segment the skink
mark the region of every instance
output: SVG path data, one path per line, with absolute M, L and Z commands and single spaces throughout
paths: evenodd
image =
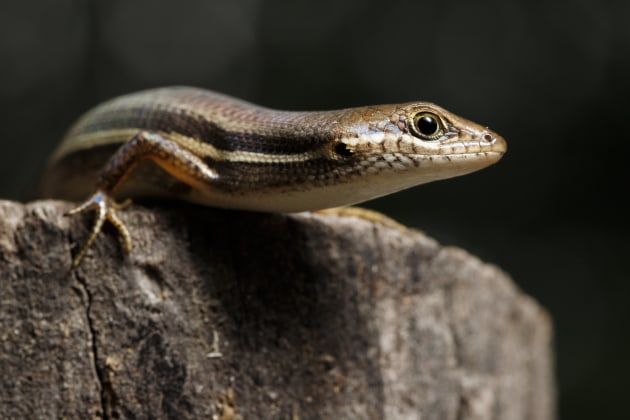
M 272 212 L 310 211 L 355 204 L 420 184 L 470 173 L 497 162 L 506 151 L 506 142 L 502 137 L 485 127 L 459 117 L 431 103 L 421 102 L 360 107 L 332 111 L 294 112 L 273 110 L 207 90 L 189 87 L 166 87 L 130 94 L 107 101 L 85 114 L 70 130 L 48 163 L 38 189 L 38 196 L 77 200 L 88 199 L 69 213 L 73 215 L 94 210 L 96 216 L 90 237 L 75 257 L 74 264 L 78 264 L 107 221 L 113 224 L 121 234 L 125 251 L 131 250 L 131 237 L 117 213 L 124 206 L 114 201 L 114 196 L 137 197 L 172 197 L 216 207 Z M 147 159 L 158 165 L 139 164 Z

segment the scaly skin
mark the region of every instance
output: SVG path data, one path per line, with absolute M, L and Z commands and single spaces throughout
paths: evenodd
M 122 233 L 126 250 L 131 249 L 130 236 L 116 212 L 119 207 L 112 198 L 117 194 L 133 197 L 166 196 L 217 207 L 276 212 L 312 211 L 358 203 L 420 184 L 470 173 L 497 162 L 507 150 L 506 142 L 502 137 L 484 127 L 457 116 L 431 103 L 419 102 L 361 107 L 330 111 L 302 112 L 276 111 L 206 90 L 183 87 L 172 87 L 145 91 L 113 99 L 85 114 L 71 129 L 51 159 L 37 195 L 76 200 L 93 193 L 91 197 L 70 214 L 75 214 L 97 208 L 97 217 L 91 237 L 76 257 L 75 264 L 79 262 L 107 219 Z M 139 163 L 146 159 L 153 160 L 161 169 Z

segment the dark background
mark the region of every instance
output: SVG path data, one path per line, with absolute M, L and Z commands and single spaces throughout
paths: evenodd
M 0 198 L 24 200 L 46 158 L 71 122 L 88 107 L 115 95 L 154 86 L 184 84 L 210 88 L 280 109 L 320 109 L 415 100 L 431 100 L 458 114 L 493 128 L 507 138 L 510 150 L 499 164 L 472 175 L 419 187 L 365 204 L 406 223 L 420 228 L 444 243 L 463 247 L 510 272 L 518 285 L 548 309 L 554 318 L 559 408 L 561 419 L 615 418 L 625 412 L 630 371 L 628 241 L 628 189 L 630 64 L 630 2 L 575 1 L 406 1 L 327 0 L 312 2 L 246 0 L 234 1 L 71 0 L 3 1 L 0 10 Z

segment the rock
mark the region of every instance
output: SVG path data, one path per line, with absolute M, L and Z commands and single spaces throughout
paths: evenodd
M 72 255 L 88 236 L 89 217 L 68 219 L 62 215 L 72 204 L 59 201 L 38 201 L 26 204 L 0 201 L 0 322 L 1 354 L 0 410 L 6 418 L 188 418 L 483 419 L 555 419 L 555 396 L 551 321 L 545 310 L 518 289 L 507 274 L 460 249 L 442 246 L 419 231 L 404 231 L 357 218 L 305 213 L 288 215 L 235 212 L 175 203 L 149 207 L 133 206 L 122 214 L 135 243 L 130 256 L 124 255 L 114 229 L 105 229 L 76 271 L 71 269 Z

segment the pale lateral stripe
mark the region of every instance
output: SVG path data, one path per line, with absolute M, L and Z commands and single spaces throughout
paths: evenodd
M 211 144 L 202 142 L 194 138 L 175 133 L 156 131 L 155 133 L 175 142 L 201 158 L 209 158 L 219 161 L 227 161 L 239 163 L 287 163 L 302 162 L 328 156 L 323 148 L 301 153 L 291 154 L 274 154 L 245 151 L 229 151 L 218 149 Z M 130 139 L 141 130 L 135 129 L 117 129 L 115 130 L 106 130 L 83 134 L 67 138 L 56 151 L 51 160 L 54 161 L 80 150 L 88 150 L 95 147 L 119 143 L 121 145 Z

